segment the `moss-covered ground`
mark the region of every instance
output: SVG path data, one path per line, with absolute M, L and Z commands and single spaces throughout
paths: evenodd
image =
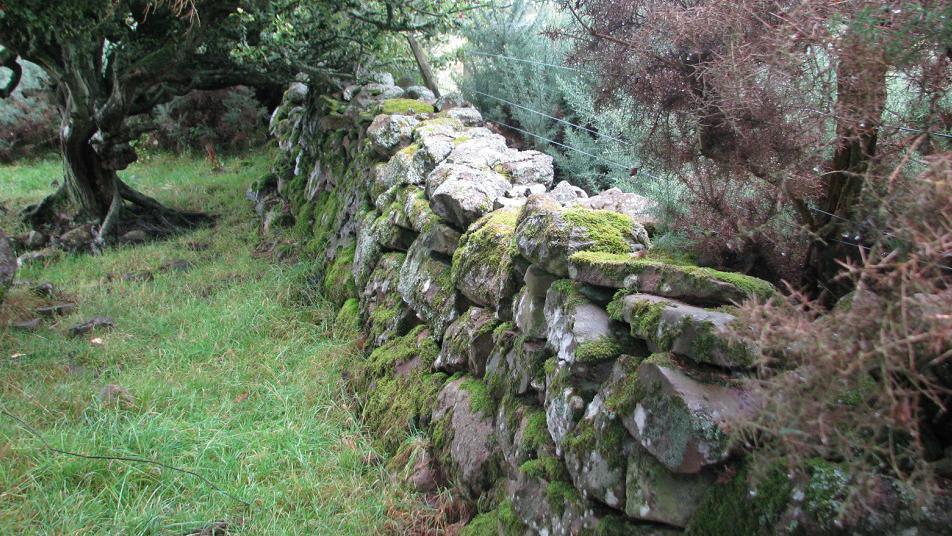
M 319 299 L 303 299 L 310 269 L 306 262 L 282 263 L 255 252 L 260 240 L 252 207 L 242 199 L 245 188 L 269 169 L 268 154 L 226 160 L 224 173 L 213 173 L 202 159 L 159 157 L 135 165 L 123 174 L 130 183 L 174 206 L 218 213 L 218 225 L 158 243 L 112 249 L 100 257 L 68 255 L 50 265 L 24 268 L 18 278 L 35 282 L 50 281 L 79 306 L 74 314 L 46 323 L 34 334 L 8 330 L 5 320 L 24 313 L 31 299 L 27 286 L 18 287 L 0 309 L 0 407 L 32 425 L 54 447 L 90 454 L 150 458 L 199 473 L 252 505 L 247 509 L 193 476 L 138 463 L 81 459 L 44 450 L 42 442 L 9 418 L 0 414 L 0 534 L 185 534 L 216 520 L 227 521 L 233 534 L 367 534 L 385 531 L 389 511 L 412 501 L 395 487 L 357 420 L 341 376 L 354 363 L 353 341 L 333 329 L 337 309 Z M 61 171 L 59 162 L 52 160 L 0 168 L 0 199 L 9 210 L 2 224 L 10 231 L 12 210 L 44 195 Z M 76 338 L 66 337 L 67 327 L 94 315 L 110 315 L 117 324 L 114 329 Z M 100 404 L 97 396 L 108 383 L 124 387 L 132 398 L 127 404 Z M 157 271 L 164 262 L 181 259 L 192 263 L 186 272 Z M 154 270 L 153 280 L 123 282 L 121 274 Z

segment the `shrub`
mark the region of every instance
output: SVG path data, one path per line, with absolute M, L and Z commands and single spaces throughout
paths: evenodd
M 737 433 L 752 446 L 755 474 L 765 475 L 778 464 L 805 482 L 819 459 L 837 463 L 846 476 L 836 495 L 843 503 L 841 516 L 864 515 L 863 505 L 874 510 L 882 498 L 883 482 L 898 483 L 902 495 L 921 505 L 933 500 L 939 485 L 933 463 L 944 458 L 947 466 L 952 440 L 952 366 L 952 264 L 949 259 L 949 246 L 952 242 L 952 152 L 930 157 L 928 167 L 911 181 L 894 180 L 878 193 L 881 236 L 859 261 L 845 263 L 841 278 L 848 279 L 856 290 L 830 311 L 802 294 L 793 293 L 789 298 L 764 304 L 745 304 L 740 311 L 741 324 L 746 328 L 734 334 L 760 348 L 760 374 L 749 386 L 764 403 L 756 418 L 742 425 Z
M 255 97 L 252 90 L 242 85 L 227 89 L 210 91 L 194 91 L 157 107 L 153 115 L 157 128 L 150 134 L 154 147 L 179 153 L 198 150 L 205 152 L 236 152 L 260 145 L 266 141 L 268 112 Z

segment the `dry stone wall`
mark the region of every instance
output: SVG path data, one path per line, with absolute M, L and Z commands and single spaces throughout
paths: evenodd
M 339 322 L 359 329 L 367 358 L 350 379 L 362 404 L 362 416 L 382 448 L 397 459 L 415 460 L 410 483 L 425 492 L 444 485 L 476 504 L 480 514 L 470 528 L 504 534 L 674 534 L 687 528 L 694 534 L 758 533 L 788 506 L 765 491 L 752 494 L 743 478 L 742 456 L 728 433 L 732 423 L 749 415 L 758 404 L 738 383 L 752 365 L 750 349 L 726 338 L 733 302 L 771 296 L 773 286 L 753 278 L 692 266 L 651 250 L 652 201 L 614 189 L 592 197 L 564 182 L 555 185 L 552 158 L 539 152 L 511 149 L 504 137 L 487 128 L 477 110 L 454 98 L 436 101 L 424 88 L 397 88 L 388 74 L 380 76 L 331 95 L 312 94 L 303 83 L 293 84 L 271 122 L 282 151 L 274 176 L 253 196 L 267 225 L 291 221 L 305 242 L 302 252 L 315 260 L 322 289 L 340 308 Z M 776 494 L 791 491 L 778 484 Z

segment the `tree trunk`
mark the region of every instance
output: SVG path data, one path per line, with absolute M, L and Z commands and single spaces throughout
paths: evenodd
M 431 90 L 437 99 L 441 96 L 436 79 L 428 60 L 425 52 L 414 37 L 408 33 L 406 37 L 417 64 L 422 77 L 427 88 Z
M 91 142 L 96 130 L 95 124 L 90 120 L 67 118 L 61 128 L 60 139 L 65 171 L 64 176 L 67 193 L 79 217 L 101 222 L 106 218 L 117 191 L 117 175 L 115 171 L 107 170 Z
M 886 61 L 868 61 L 874 55 L 868 51 L 852 56 L 841 57 L 837 69 L 836 148 L 824 181 L 824 194 L 813 217 L 815 238 L 808 253 L 806 283 L 827 301 L 831 302 L 852 290 L 850 282 L 836 280 L 842 269 L 841 262 L 858 258 L 864 241 L 868 243 L 868 237 L 862 237 L 858 240 L 849 239 L 843 233 L 857 233 L 856 209 L 868 174 L 875 157 L 879 130 L 886 99 L 886 75 L 888 67 Z

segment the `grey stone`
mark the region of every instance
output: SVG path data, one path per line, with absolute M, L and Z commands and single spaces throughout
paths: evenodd
M 647 228 L 654 228 L 658 222 L 657 217 L 658 203 L 648 198 L 632 193 L 626 193 L 617 188 L 611 188 L 591 197 L 577 199 L 577 206 L 598 210 L 607 210 L 628 215 L 633 221 L 642 225 Z
M 547 343 L 560 361 L 568 364 L 581 363 L 591 363 L 610 360 L 637 349 L 635 341 L 626 333 L 623 325 L 612 320 L 604 309 L 589 301 L 569 280 L 562 280 L 551 285 L 547 291 L 544 312 L 547 328 Z
M 483 125 L 483 118 L 480 112 L 476 108 L 470 107 L 455 107 L 443 112 L 447 116 L 458 120 L 467 127 L 478 126 Z
M 97 316 L 75 325 L 70 328 L 69 331 L 70 336 L 77 336 L 90 333 L 97 330 L 106 329 L 115 327 L 115 323 L 112 318 L 104 316 Z
M 406 97 L 419 100 L 432 104 L 436 103 L 436 96 L 430 89 L 424 86 L 410 86 L 405 89 Z
M 418 323 L 415 313 L 404 302 L 398 291 L 399 273 L 406 257 L 404 253 L 395 252 L 383 254 L 379 259 L 365 286 L 361 290 L 361 309 L 365 320 L 365 332 L 367 336 L 367 350 L 372 350 L 408 331 Z
M 716 478 L 711 472 L 687 475 L 674 473 L 656 460 L 654 456 L 639 446 L 629 454 L 627 468 L 625 513 L 632 518 L 661 523 L 685 528 L 709 492 Z
M 419 239 L 427 249 L 434 253 L 446 256 L 452 256 L 457 248 L 461 237 L 461 233 L 444 223 L 437 221 L 421 234 Z
M 439 186 L 434 189 L 430 198 L 431 206 L 437 215 L 464 230 L 479 218 L 493 209 L 495 199 L 503 195 L 510 186 L 509 182 L 496 172 L 478 169 L 465 165 L 444 164 L 439 166 L 431 175 L 440 175 Z
M 729 432 L 736 424 L 752 417 L 759 403 L 750 393 L 726 385 L 726 377 L 720 384 L 702 383 L 692 378 L 671 360 L 654 357 L 643 362 L 638 368 L 636 381 L 641 397 L 636 403 L 633 410 L 621 415 L 622 422 L 635 439 L 662 464 L 673 473 L 694 474 L 707 467 L 721 463 L 731 455 L 734 447 Z
M 379 155 L 388 156 L 401 147 L 409 144 L 413 135 L 413 128 L 419 123 L 419 119 L 411 116 L 381 114 L 375 118 L 367 130 L 367 137 L 373 150 Z
M 469 370 L 475 377 L 482 377 L 485 371 L 487 360 L 493 349 L 493 329 L 497 326 L 491 311 L 477 307 L 472 307 L 455 320 L 447 329 L 444 336 L 441 350 L 434 364 L 434 369 L 451 374 Z
M 433 257 L 422 240 L 417 240 L 410 248 L 406 260 L 401 268 L 398 289 L 405 302 L 432 328 L 436 339 L 441 340 L 446 329 L 459 315 L 460 301 L 451 281 L 451 265 Z
M 516 325 L 526 336 L 538 339 L 546 339 L 548 332 L 547 324 L 544 311 L 547 292 L 551 286 L 558 278 L 535 265 L 530 265 L 524 276 L 524 285 L 515 298 L 513 305 L 513 318 Z
M 541 191 L 533 191 L 530 193 L 544 193 L 552 184 L 554 177 L 553 158 L 543 153 L 531 150 L 527 151 L 520 151 L 511 148 L 500 162 L 498 171 L 509 177 L 513 185 L 539 185 L 543 187 Z
M 572 185 L 566 181 L 563 180 L 556 185 L 549 193 L 553 198 L 563 206 L 575 204 L 580 200 L 588 197 L 586 192 L 582 189 Z
M 438 98 L 435 105 L 436 110 L 441 112 L 455 108 L 466 106 L 467 103 L 460 93 L 451 93 L 449 94 L 445 94 Z

